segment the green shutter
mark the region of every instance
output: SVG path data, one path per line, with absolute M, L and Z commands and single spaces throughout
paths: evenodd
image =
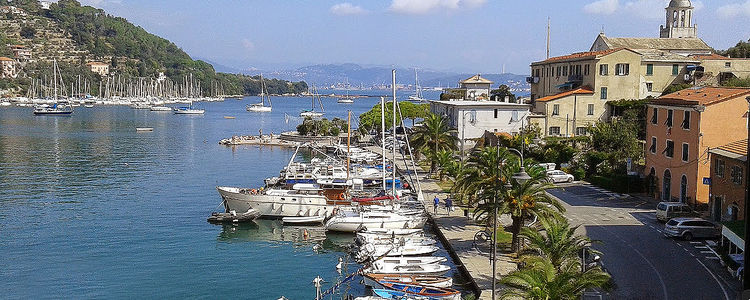
M 653 64 L 647 64 L 646 76 L 647 75 L 653 75 Z

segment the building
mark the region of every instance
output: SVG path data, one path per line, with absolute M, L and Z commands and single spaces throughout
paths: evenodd
M 465 90 L 465 100 L 487 100 L 490 98 L 491 86 L 494 82 L 484 78 L 479 74 L 478 74 L 464 80 L 459 81 L 460 86 L 459 89 L 461 90 Z
M 17 76 L 16 65 L 16 61 L 10 58 L 6 57 L 0 57 L 0 78 L 16 78 Z
M 90 62 L 86 64 L 90 69 L 91 71 L 100 75 L 101 76 L 105 76 L 109 74 L 109 65 L 105 63 L 99 62 Z
M 32 51 L 26 47 L 22 45 L 14 45 L 10 47 L 12 52 L 13 52 L 14 57 L 20 62 L 28 62 L 32 60 Z
M 663 201 L 677 201 L 689 204 L 700 210 L 708 210 L 709 196 L 709 187 L 702 179 L 710 177 L 709 150 L 724 145 L 728 141 L 736 141 L 747 137 L 747 121 L 745 117 L 748 105 L 745 98 L 750 95 L 750 88 L 734 88 L 704 87 L 688 89 L 666 95 L 650 101 L 647 105 L 645 167 L 648 173 L 648 179 L 655 195 Z
M 595 93 L 590 87 L 586 86 L 577 89 L 550 96 L 544 97 L 536 100 L 534 108 L 535 113 L 531 118 L 531 123 L 536 124 L 541 128 L 545 130 L 545 135 L 550 136 L 563 136 L 567 137 L 579 135 L 586 135 L 588 126 L 600 121 L 604 121 L 608 114 L 604 105 L 605 102 L 595 98 Z
M 54 3 L 53 1 L 49 0 L 40 0 L 39 2 L 41 6 L 41 8 L 45 10 L 49 10 L 52 3 Z
M 697 82 L 707 85 L 714 85 L 723 84 L 730 79 L 739 78 L 746 78 L 750 77 L 750 59 L 725 57 L 717 54 L 705 54 L 691 55 L 700 61 L 700 69 L 696 75 Z
M 475 140 L 483 136 L 485 131 L 500 133 L 516 134 L 520 132 L 523 124 L 528 124 L 527 119 L 530 113 L 530 105 L 518 102 L 494 101 L 476 101 L 461 100 L 457 101 L 430 101 L 430 108 L 432 113 L 446 117 L 450 126 L 457 129 L 456 135 L 465 147 L 475 146 Z
M 739 141 L 734 142 L 709 150 L 709 160 L 711 164 L 710 177 L 710 194 L 709 205 L 711 209 L 711 218 L 716 221 L 734 221 L 744 219 L 745 198 L 747 155 L 747 138 Z

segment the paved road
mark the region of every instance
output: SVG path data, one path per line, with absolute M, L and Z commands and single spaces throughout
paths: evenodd
M 588 185 L 575 184 L 548 191 L 563 202 L 567 209 L 566 216 L 573 224 L 581 224 L 581 230 L 592 239 L 602 241 L 593 247 L 603 253 L 603 263 L 613 277 L 617 288 L 610 294 L 603 297 L 606 299 L 736 299 L 736 292 L 740 286 L 719 263 L 719 259 L 706 246 L 713 241 L 701 240 L 688 242 L 664 237 L 662 231 L 664 225 L 655 220 L 654 203 L 630 197 L 622 199 L 619 195 Z

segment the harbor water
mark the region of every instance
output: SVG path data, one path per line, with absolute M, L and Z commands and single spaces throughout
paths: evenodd
M 77 109 L 71 116 L 33 116 L 29 107 L 0 108 L 0 278 L 0 294 L 6 299 L 51 298 L 214 298 L 277 299 L 282 296 L 292 299 L 313 299 L 315 292 L 311 279 L 320 275 L 328 288 L 341 276 L 335 269 L 338 259 L 346 255 L 342 246 L 351 236 L 327 236 L 318 228 L 283 227 L 279 221 L 263 220 L 237 226 L 208 224 L 206 218 L 222 202 L 215 189 L 217 185 L 240 186 L 261 186 L 264 178 L 276 175 L 287 162 L 294 149 L 251 146 L 226 147 L 218 144 L 220 139 L 238 135 L 278 133 L 294 129 L 299 122 L 298 113 L 310 107 L 310 98 L 274 97 L 272 113 L 250 113 L 245 111 L 245 105 L 257 102 L 257 97 L 213 103 L 195 103 L 206 110 L 205 115 L 191 116 L 114 106 Z M 345 118 L 349 109 L 357 116 L 379 102 L 378 98 L 357 98 L 354 104 L 337 104 L 335 98 L 323 98 L 327 118 Z M 345 290 L 355 295 L 363 295 L 364 289 L 356 281 Z M 135 127 L 153 127 L 153 132 L 136 132 Z M 351 262 L 347 267 L 351 272 L 359 267 Z

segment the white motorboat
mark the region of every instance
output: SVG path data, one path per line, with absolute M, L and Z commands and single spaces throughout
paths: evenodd
M 358 234 L 357 237 L 358 241 L 362 244 L 366 244 L 368 243 L 377 245 L 390 244 L 396 244 L 400 243 L 414 245 L 427 245 L 425 246 L 434 245 L 437 243 L 433 238 L 417 236 L 413 237 L 394 237 L 378 235 L 375 236 L 371 235 L 362 235 Z
M 332 217 L 326 224 L 326 229 L 330 231 L 349 232 L 355 232 L 364 228 L 395 229 L 409 229 L 422 228 L 426 222 L 426 218 L 420 217 L 412 217 L 400 215 L 395 213 L 381 212 L 351 212 L 343 211 Z
M 150 109 L 152 111 L 162 112 L 171 111 L 172 109 L 172 108 L 165 106 L 151 106 Z
M 406 283 L 409 284 L 418 284 L 426 286 L 449 288 L 453 286 L 453 279 L 450 277 L 439 276 L 421 275 L 391 274 L 371 274 L 363 274 L 364 285 L 376 288 L 380 288 L 385 287 L 379 283 L 382 281 Z
M 0 106 L 11 106 L 11 103 L 6 101 L 2 101 L 4 102 L 0 102 Z
M 436 264 L 448 261 L 446 257 L 434 256 L 425 256 L 421 257 L 417 256 L 408 256 L 404 257 L 385 257 L 377 261 L 387 264 L 401 265 L 412 264 Z
M 391 229 L 371 228 L 367 228 L 357 233 L 360 234 L 375 234 L 389 236 L 394 236 L 392 235 L 399 236 L 420 235 L 424 232 L 422 228 L 414 229 Z
M 348 205 L 350 203 L 344 201 L 340 202 L 330 200 L 324 196 L 317 194 L 319 190 L 307 189 L 294 189 L 290 190 L 272 189 L 261 192 L 254 189 L 231 187 L 217 187 L 217 190 L 223 199 L 227 210 L 234 210 L 238 212 L 244 212 L 251 208 L 259 211 L 263 217 L 281 218 L 285 217 L 318 216 L 327 217 L 331 215 L 336 205 L 344 203 Z
M 337 103 L 348 104 L 354 103 L 354 100 L 352 98 L 348 97 L 342 97 L 337 100 Z
M 150 132 L 154 130 L 152 127 L 136 127 L 136 131 L 139 132 Z
M 401 246 L 389 244 L 387 245 L 380 245 L 366 244 L 357 256 L 363 257 L 370 256 L 370 257 L 393 256 L 419 256 L 430 255 L 440 249 L 435 246 L 412 245 L 408 244 Z
M 323 223 L 326 217 L 322 216 L 311 216 L 307 217 L 303 216 L 301 217 L 286 217 L 282 218 L 282 220 L 284 224 L 295 225 L 319 225 Z
M 260 102 L 249 105 L 246 106 L 246 110 L 250 112 L 272 112 L 272 105 L 271 101 L 270 96 L 267 92 L 264 80 L 262 74 L 260 76 L 261 83 Z M 268 101 L 268 105 L 266 107 L 265 103 L 266 97 Z
M 201 109 L 195 109 L 187 107 L 182 107 L 184 108 L 178 108 L 174 110 L 174 114 L 184 114 L 189 115 L 204 114 L 205 112 L 205 110 Z
M 382 274 L 408 274 L 431 275 L 439 276 L 445 274 L 451 269 L 449 266 L 441 264 L 429 264 L 401 265 L 387 264 L 377 261 L 371 264 L 371 267 L 366 270 L 371 273 Z

